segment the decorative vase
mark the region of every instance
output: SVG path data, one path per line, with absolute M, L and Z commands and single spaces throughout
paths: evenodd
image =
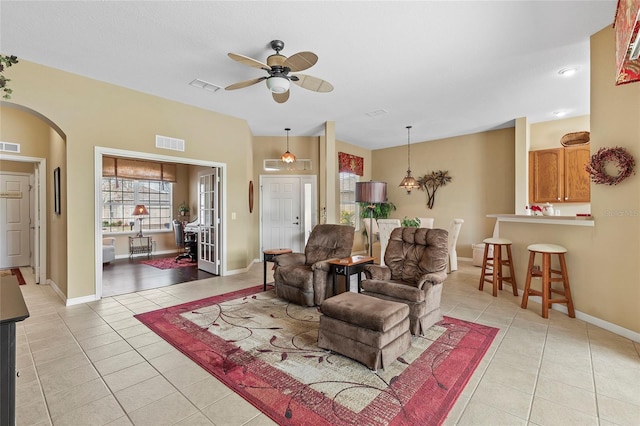
M 553 216 L 554 214 L 554 210 L 553 205 L 547 202 L 542 208 L 542 211 L 543 215 L 548 216 Z

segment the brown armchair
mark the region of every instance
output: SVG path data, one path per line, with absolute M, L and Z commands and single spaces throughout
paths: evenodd
M 347 257 L 351 255 L 354 238 L 354 227 L 345 225 L 323 224 L 314 227 L 309 237 L 304 253 L 293 253 L 280 255 L 274 258 L 275 267 L 274 274 L 275 290 L 278 297 L 300 305 L 307 306 L 319 305 L 327 298 L 333 295 L 332 281 L 328 279 L 330 270 L 328 260 Z
M 365 294 L 387 300 L 405 303 L 409 306 L 410 331 L 414 335 L 422 335 L 431 326 L 442 319 L 440 304 L 442 285 L 447 276 L 446 272 L 448 255 L 448 234 L 447 230 L 409 227 L 395 228 L 391 234 L 384 256 L 386 266 L 374 265 L 365 265 L 364 270 L 367 279 L 361 283 Z

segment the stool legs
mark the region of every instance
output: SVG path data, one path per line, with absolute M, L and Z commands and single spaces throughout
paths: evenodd
M 507 263 L 509 267 L 510 272 L 510 276 L 507 280 L 503 278 L 503 280 L 511 283 L 514 296 L 518 296 L 518 291 L 516 282 L 516 278 L 513 262 L 512 260 L 511 245 L 507 245 L 506 247 L 508 260 L 507 259 Z
M 502 244 L 493 244 L 493 257 L 488 256 L 490 244 L 485 244 L 483 263 L 479 286 L 479 290 L 483 292 L 484 282 L 488 282 L 492 284 L 492 296 L 497 297 L 498 293 L 498 289 L 503 290 L 503 282 L 511 283 L 514 296 L 518 296 L 515 274 L 512 257 L 510 244 L 505 244 L 507 253 L 507 259 L 502 259 Z M 502 271 L 502 266 L 509 266 L 510 276 L 504 278 Z M 487 266 L 492 267 L 492 276 L 490 281 L 486 277 Z
M 542 257 L 542 267 L 539 271 L 534 269 L 535 256 L 537 252 L 531 251 L 530 254 L 524 292 L 521 307 L 526 310 L 529 295 L 536 295 L 541 297 L 542 313 L 542 318 L 548 318 L 548 312 L 553 303 L 566 303 L 568 311 L 569 317 L 575 318 L 575 312 L 570 290 L 568 275 L 564 253 L 549 253 L 545 252 L 541 253 Z M 534 290 L 530 288 L 532 277 L 542 277 L 541 291 Z M 560 270 L 555 270 L 551 268 L 551 254 L 557 254 L 560 265 Z M 563 282 L 563 290 L 557 290 L 552 288 L 552 282 Z M 551 298 L 552 294 L 558 294 L 564 296 L 563 298 Z M 554 278 L 553 274 L 560 275 L 560 278 Z

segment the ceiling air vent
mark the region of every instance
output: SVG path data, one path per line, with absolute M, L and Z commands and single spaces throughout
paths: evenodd
M 158 135 L 156 135 L 156 148 L 166 149 L 171 150 L 185 152 L 185 140 Z
M 16 143 L 2 142 L 0 142 L 0 152 L 19 153 L 20 153 L 20 144 Z
M 292 163 L 286 163 L 279 159 L 264 159 L 264 171 L 279 171 L 283 170 L 294 171 L 307 171 L 312 169 L 312 163 L 310 159 L 298 159 Z

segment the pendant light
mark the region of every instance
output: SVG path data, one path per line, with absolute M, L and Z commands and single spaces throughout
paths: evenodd
M 412 189 L 416 189 L 420 187 L 419 186 L 415 179 L 411 174 L 410 163 L 410 130 L 413 126 L 406 126 L 408 134 L 408 167 L 407 174 L 402 180 L 399 186 L 404 188 L 407 192 L 407 194 L 410 194 Z
M 286 152 L 282 154 L 281 159 L 284 163 L 288 163 L 288 164 L 292 163 L 296 161 L 296 159 L 295 155 L 290 152 L 289 149 L 289 134 L 290 128 L 285 128 L 286 133 L 287 131 L 287 137 L 286 135 L 287 141 L 287 148 Z

